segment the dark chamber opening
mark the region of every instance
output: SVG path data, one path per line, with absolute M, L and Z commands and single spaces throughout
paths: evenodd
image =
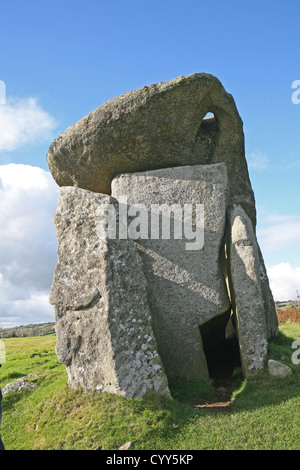
M 225 380 L 232 377 L 234 369 L 241 366 L 238 340 L 235 331 L 232 318 L 230 311 L 218 316 L 200 326 L 200 331 L 203 344 L 203 348 L 206 358 L 210 378 L 214 380 L 215 382 L 219 380 Z
M 218 121 L 216 117 L 213 113 L 209 112 L 208 112 L 201 122 L 200 129 L 199 131 L 202 137 L 217 133 L 219 128 Z

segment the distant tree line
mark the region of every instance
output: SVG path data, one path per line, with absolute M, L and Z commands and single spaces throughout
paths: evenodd
M 55 322 L 47 322 L 49 323 L 33 324 L 27 325 L 23 325 L 15 327 L 0 329 L 0 338 L 23 337 L 42 336 L 51 334 L 55 334 Z

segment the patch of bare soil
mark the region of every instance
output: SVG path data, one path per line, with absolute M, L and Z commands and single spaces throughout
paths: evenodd
M 232 408 L 230 406 L 233 393 L 236 388 L 241 372 L 238 364 L 235 369 L 226 367 L 221 367 L 215 370 L 213 381 L 215 391 L 214 396 L 211 400 L 203 400 L 195 399 L 191 398 L 190 403 L 191 406 L 197 409 L 204 409 L 209 411 L 220 412 L 232 412 Z
M 215 392 L 214 397 L 210 400 L 203 400 L 195 399 L 191 398 L 190 404 L 193 408 L 200 409 L 204 409 L 213 412 L 231 412 L 232 410 L 230 407 L 233 391 L 234 391 L 236 382 L 236 378 L 232 377 L 227 378 L 219 379 L 214 380 Z

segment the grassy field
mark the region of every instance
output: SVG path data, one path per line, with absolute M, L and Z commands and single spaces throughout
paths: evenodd
M 293 375 L 283 379 L 273 379 L 265 372 L 255 379 L 240 381 L 227 411 L 217 412 L 193 408 L 185 403 L 152 394 L 143 399 L 127 400 L 114 395 L 97 393 L 85 393 L 68 389 L 65 368 L 58 361 L 54 351 L 56 339 L 54 335 L 38 337 L 8 338 L 4 340 L 6 348 L 6 363 L 0 370 L 0 387 L 23 376 L 34 373 L 30 380 L 36 385 L 30 390 L 8 393 L 3 397 L 1 434 L 7 450 L 87 450 L 94 449 L 113 450 L 132 440 L 132 450 L 146 449 L 151 450 L 176 450 L 221 449 L 299 450 L 300 446 L 300 366 L 292 363 L 291 358 L 293 351 L 290 347 L 294 340 L 300 339 L 300 323 L 286 321 L 281 323 L 279 336 L 270 344 L 269 357 L 284 362 L 293 369 Z M 210 392 L 200 389 L 199 394 Z

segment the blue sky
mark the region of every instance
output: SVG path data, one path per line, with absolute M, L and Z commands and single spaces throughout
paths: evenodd
M 296 285 L 300 286 L 300 197 L 300 105 L 292 103 L 292 83 L 300 78 L 299 53 L 299 0 L 277 1 L 184 1 L 103 1 L 87 0 L 83 2 L 62 0 L 49 2 L 12 0 L 1 5 L 0 40 L 0 78 L 6 85 L 6 105 L 0 105 L 0 167 L 9 179 L 4 167 L 11 163 L 36 167 L 47 172 L 46 153 L 51 141 L 69 126 L 106 101 L 125 92 L 150 84 L 197 72 L 208 72 L 218 77 L 227 91 L 233 95 L 244 124 L 246 152 L 252 185 L 255 193 L 258 215 L 258 236 L 274 287 L 274 296 L 296 295 Z M 50 191 L 54 194 L 49 205 L 49 214 L 56 203 L 57 191 L 47 175 L 39 173 L 44 182 L 39 188 L 43 195 Z M 0 260 L 0 281 L 15 283 L 9 276 L 12 264 L 18 266 L 19 259 L 7 260 L 4 267 Z M 47 280 L 43 289 L 33 288 L 29 301 L 40 292 L 46 293 L 53 262 L 49 262 L 52 253 L 49 248 Z M 0 325 L 22 322 L 18 315 L 9 315 L 0 311 Z M 16 186 L 19 177 L 12 179 L 16 196 L 28 190 Z M 10 176 L 15 170 L 20 176 L 22 167 L 10 166 Z M 16 300 L 11 294 L 9 311 L 13 312 Z M 26 176 L 36 184 L 37 173 L 33 171 L 34 176 Z M 44 319 L 53 315 L 46 309 Z M 6 248 L 8 233 L 2 246 Z M 56 243 L 48 241 L 53 250 Z

